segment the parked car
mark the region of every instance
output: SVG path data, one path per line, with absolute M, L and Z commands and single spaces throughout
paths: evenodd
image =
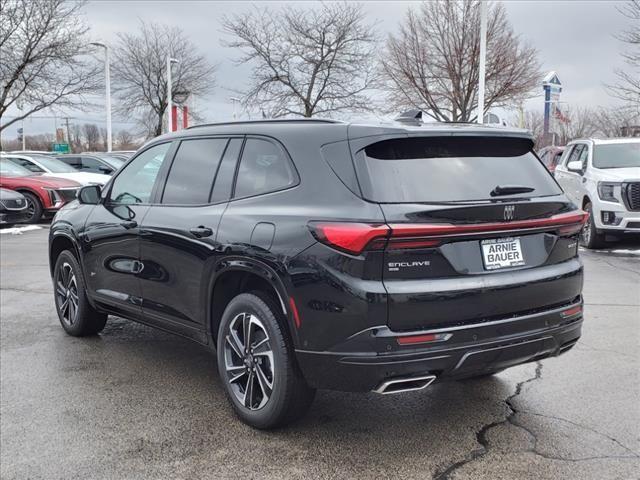
M 14 224 L 23 222 L 29 219 L 28 210 L 28 205 L 26 199 L 21 193 L 3 188 L 0 188 L 0 225 L 5 226 L 11 226 Z
M 511 366 L 562 354 L 576 343 L 581 334 L 583 267 L 578 257 L 577 238 L 587 215 L 572 204 L 532 151 L 534 141 L 526 131 L 486 126 L 434 124 L 420 126 L 352 124 L 325 120 L 247 121 L 192 128 L 151 140 L 116 174 L 104 190 L 84 186 L 72 208 L 62 208 L 50 226 L 49 256 L 58 316 L 65 332 L 78 337 L 102 331 L 109 313 L 122 316 L 187 337 L 216 350 L 218 371 L 233 408 L 245 423 L 267 429 L 294 420 L 307 410 L 317 388 L 389 394 L 422 389 L 434 382 L 490 375 Z
M 13 154 L 28 155 L 44 155 L 46 156 L 55 154 L 55 152 L 48 151 L 28 150 L 17 150 L 9 152 Z
M 550 172 L 554 173 L 556 167 L 560 160 L 565 149 L 565 147 L 561 146 L 548 146 L 543 148 L 538 152 L 538 156 Z
M 1 157 L 6 159 L 29 170 L 33 173 L 40 173 L 46 176 L 54 176 L 60 178 L 64 178 L 75 181 L 83 185 L 94 184 L 103 185 L 109 181 L 110 176 L 102 174 L 84 172 L 80 172 L 54 157 L 39 155 L 34 155 L 2 154 Z
M 22 193 L 27 203 L 27 217 L 23 223 L 37 223 L 43 217 L 51 217 L 65 204 L 75 199 L 81 184 L 67 179 L 35 174 L 25 168 L 10 161 L 6 158 L 0 156 L 0 187 Z
M 78 171 L 106 175 L 111 175 L 121 167 L 125 163 L 125 159 L 118 158 L 113 156 L 93 154 L 66 154 L 56 156 L 56 158 Z
M 599 248 L 605 245 L 606 239 L 616 239 L 628 234 L 640 234 L 640 138 L 623 138 L 619 139 L 579 139 L 568 144 L 561 161 L 556 168 L 555 177 L 571 200 L 590 214 L 580 239 L 581 244 L 587 248 Z

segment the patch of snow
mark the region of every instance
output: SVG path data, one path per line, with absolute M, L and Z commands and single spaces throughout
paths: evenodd
M 0 229 L 0 234 L 8 234 L 19 235 L 23 234 L 23 232 L 41 229 L 42 227 L 35 225 L 24 225 L 26 226 L 15 227 Z

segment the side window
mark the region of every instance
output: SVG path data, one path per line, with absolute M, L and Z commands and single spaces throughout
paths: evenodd
M 161 203 L 168 204 L 195 205 L 208 204 L 214 180 L 222 156 L 229 139 L 214 138 L 216 139 L 203 139 L 183 140 L 180 144 L 168 175 Z
M 579 156 L 582 151 L 584 146 L 580 144 L 576 144 L 578 145 L 573 146 L 573 148 L 569 155 L 567 156 L 567 160 L 565 164 L 568 165 L 568 163 L 573 161 L 578 160 Z
M 164 143 L 150 148 L 139 155 L 123 169 L 113 182 L 109 198 L 109 203 L 124 204 L 146 203 L 149 202 L 155 181 L 171 143 Z
M 284 189 L 297 183 L 298 177 L 291 163 L 282 148 L 270 141 L 256 138 L 248 138 L 245 144 L 238 172 L 234 196 L 236 198 L 248 197 Z
M 585 145 L 582 145 L 582 150 L 577 160 L 581 162 L 582 164 L 582 170 L 583 172 L 587 170 L 588 159 L 589 147 Z
M 103 164 L 98 160 L 94 158 L 88 157 L 82 157 L 82 170 L 87 172 L 104 174 L 108 174 L 113 173 L 113 169 L 110 168 Z
M 15 163 L 31 171 L 31 172 L 38 173 L 46 172 L 46 171 L 37 165 L 27 159 L 11 157 L 10 160 Z
M 55 157 L 57 158 L 75 169 L 81 170 L 82 166 L 82 165 L 79 157 Z

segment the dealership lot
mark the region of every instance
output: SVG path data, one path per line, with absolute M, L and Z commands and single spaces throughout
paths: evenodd
M 71 338 L 62 331 L 55 313 L 46 256 L 47 227 L 18 234 L 0 234 L 1 279 L 0 369 L 1 379 L 1 478 L 9 478 L 226 478 L 539 478 L 638 478 L 640 466 L 640 249 L 632 244 L 615 245 L 615 250 L 581 253 L 585 268 L 585 322 L 581 342 L 564 356 L 510 369 L 490 379 L 437 384 L 422 392 L 393 396 L 320 392 L 308 416 L 288 429 L 271 432 L 255 431 L 235 419 L 217 378 L 214 356 L 201 347 L 180 338 L 113 317 L 99 338 Z

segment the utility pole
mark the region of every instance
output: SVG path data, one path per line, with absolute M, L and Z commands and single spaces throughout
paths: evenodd
M 478 95 L 477 118 L 477 123 L 482 124 L 484 120 L 485 85 L 486 56 L 487 14 L 487 5 L 486 0 L 480 0 L 479 6 L 480 12 L 480 38 L 479 61 L 479 72 Z
M 173 58 L 169 55 L 167 58 L 167 66 L 166 64 L 167 72 L 166 71 L 167 79 L 167 117 L 168 133 L 171 133 L 173 131 L 172 100 L 172 78 L 171 65 L 179 61 Z
M 71 149 L 71 141 L 69 123 L 69 117 L 65 117 L 65 121 L 67 138 L 67 142 L 69 146 L 70 151 Z

